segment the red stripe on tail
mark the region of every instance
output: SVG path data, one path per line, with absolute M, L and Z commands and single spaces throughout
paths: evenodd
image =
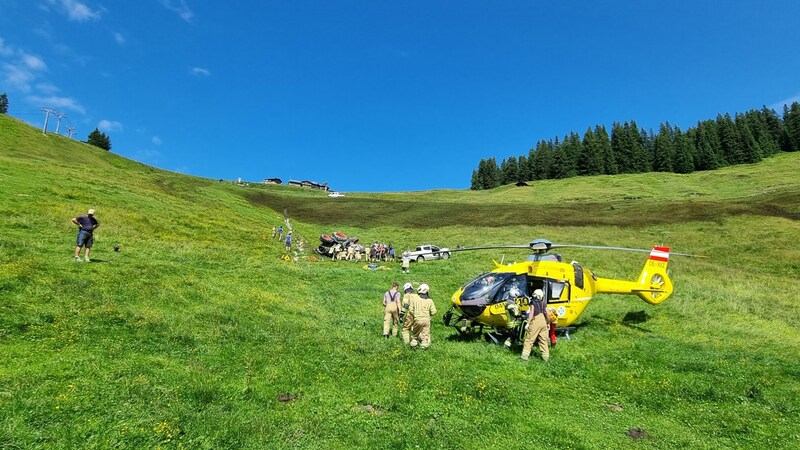
M 654 246 L 652 250 L 648 259 L 651 260 L 664 262 L 668 262 L 669 258 L 669 254 L 670 248 L 665 246 Z

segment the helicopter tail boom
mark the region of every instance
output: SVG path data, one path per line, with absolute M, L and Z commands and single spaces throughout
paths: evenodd
M 598 278 L 596 285 L 598 293 L 634 294 L 640 297 L 643 301 L 654 305 L 659 304 L 667 299 L 673 291 L 672 283 L 667 272 L 669 257 L 669 247 L 659 246 L 654 246 L 636 282 L 629 281 Z

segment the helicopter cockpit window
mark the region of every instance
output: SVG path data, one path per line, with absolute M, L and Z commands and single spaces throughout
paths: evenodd
M 462 301 L 484 299 L 487 303 L 491 302 L 505 282 L 517 275 L 513 273 L 500 273 L 490 272 L 482 275 L 476 278 L 465 287 L 460 297 Z
M 492 303 L 496 303 L 508 300 L 509 298 L 513 299 L 528 296 L 526 279 L 528 278 L 525 274 L 510 276 L 498 291 L 491 302 Z
M 561 297 L 564 289 L 566 285 L 564 282 L 550 281 L 549 297 L 548 295 L 549 300 L 559 300 Z

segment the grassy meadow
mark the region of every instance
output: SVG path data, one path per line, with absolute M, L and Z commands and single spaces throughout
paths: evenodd
M 553 180 L 480 192 L 448 190 L 400 193 L 348 193 L 345 198 L 329 199 L 323 193 L 281 186 L 241 186 L 156 169 L 57 135 L 49 134 L 0 114 L 0 449 L 149 448 L 173 449 L 272 448 L 331 449 L 370 448 L 516 449 L 545 448 L 800 448 L 800 394 L 800 154 L 782 154 L 758 164 L 688 175 L 648 174 Z M 388 270 L 364 271 L 361 264 L 311 259 L 319 234 L 335 230 L 404 248 L 430 242 L 442 246 L 520 243 L 542 236 L 559 243 L 644 247 L 664 243 L 676 251 L 707 255 L 707 259 L 672 257 L 670 267 L 676 293 L 661 306 L 650 306 L 633 297 L 598 295 L 578 322 L 571 341 L 561 340 L 547 364 L 535 359 L 521 364 L 518 353 L 480 340 L 462 340 L 440 322 L 451 295 L 462 283 L 493 267 L 491 260 L 522 260 L 525 252 L 482 251 L 458 253 L 449 260 L 414 264 L 406 277 L 395 263 Z M 431 350 L 412 352 L 397 339 L 383 340 L 381 296 L 393 280 L 429 283 L 440 316 L 434 319 Z M 640 253 L 575 250 L 562 252 L 603 277 L 636 278 L 647 256 Z M 69 219 L 95 207 L 99 222 L 91 263 L 72 262 L 76 228 Z M 283 223 L 285 210 L 304 249 L 286 257 L 282 243 L 270 238 L 270 228 Z

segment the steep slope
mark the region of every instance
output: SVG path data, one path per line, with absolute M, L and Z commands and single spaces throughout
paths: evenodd
M 798 167 L 800 155 L 781 155 L 756 165 L 682 176 L 657 174 L 548 181 L 526 188 L 506 187 L 487 192 L 353 193 L 335 200 L 319 192 L 271 186 L 244 187 L 160 170 L 33 128 L 0 114 L 0 442 L 11 448 L 558 448 L 792 447 L 797 441 L 800 336 L 795 325 L 800 320 Z M 554 241 L 641 247 L 663 242 L 678 250 L 706 254 L 710 259 L 673 259 L 670 265 L 677 291 L 659 308 L 625 297 L 601 296 L 592 302 L 569 342 L 561 341 L 548 365 L 517 363 L 517 354 L 479 341 L 461 340 L 437 321 L 433 329 L 433 347 L 426 353 L 411 353 L 397 341 L 381 339 L 381 294 L 394 280 L 430 283 L 438 309 L 445 311 L 450 293 L 471 277 L 492 267 L 491 259 L 522 259 L 526 254 L 508 252 L 461 253 L 448 260 L 413 265 L 407 278 L 396 269 L 370 272 L 355 264 L 313 261 L 310 250 L 319 234 L 335 229 L 404 247 L 426 242 L 445 244 L 521 243 L 542 235 Z M 608 277 L 635 277 L 643 261 L 639 255 L 575 251 L 565 255 Z M 71 262 L 75 230 L 69 218 L 95 207 L 101 223 L 91 264 Z M 269 228 L 282 223 L 285 209 L 306 249 L 285 259 L 282 245 L 269 237 Z M 650 439 L 633 443 L 626 432 L 636 427 L 645 430 Z M 532 413 L 542 433 L 530 433 Z

